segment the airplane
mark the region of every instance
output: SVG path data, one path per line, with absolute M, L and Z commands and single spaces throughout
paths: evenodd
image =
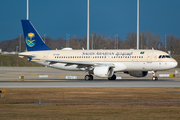
M 29 58 L 29 61 L 35 62 L 42 65 L 49 67 L 63 70 L 76 71 L 86 71 L 87 75 L 83 78 L 88 81 L 93 80 L 93 75 L 99 77 L 104 78 L 108 78 L 108 80 L 116 80 L 116 76 L 115 73 L 119 72 L 123 72 L 131 76 L 138 77 L 144 77 L 148 75 L 148 71 L 153 71 L 153 75 L 152 80 L 159 80 L 155 73 L 158 71 L 166 70 L 174 68 L 177 66 L 177 61 L 170 56 L 170 55 L 165 52 L 158 50 L 150 50 L 142 49 L 138 50 L 130 49 L 106 50 L 101 49 L 99 50 L 74 50 L 70 48 L 65 48 L 61 50 L 53 50 L 48 47 L 44 42 L 41 37 L 32 24 L 29 20 L 21 20 L 22 25 L 24 34 L 24 38 L 26 45 L 27 52 L 18 53 L 20 58 L 25 56 Z

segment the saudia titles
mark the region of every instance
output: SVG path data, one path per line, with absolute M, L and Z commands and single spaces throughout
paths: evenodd
M 26 38 L 26 43 L 29 47 L 33 47 L 36 43 L 35 40 L 32 39 L 35 37 L 34 33 L 28 33 L 27 37 Z

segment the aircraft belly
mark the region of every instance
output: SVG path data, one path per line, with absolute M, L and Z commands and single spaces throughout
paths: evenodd
M 119 72 L 124 71 L 127 69 L 126 65 L 123 63 L 113 63 L 115 67 L 114 70 L 115 72 Z
M 127 66 L 127 71 L 145 71 L 154 70 L 158 70 L 157 63 L 153 63 L 139 62 L 131 62 L 127 63 L 123 63 Z

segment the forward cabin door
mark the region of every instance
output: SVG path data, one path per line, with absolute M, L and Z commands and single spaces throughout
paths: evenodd
M 152 60 L 153 52 L 149 52 L 147 58 L 147 63 L 152 63 Z

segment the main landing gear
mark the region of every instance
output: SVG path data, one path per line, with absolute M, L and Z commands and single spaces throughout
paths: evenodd
M 93 80 L 93 76 L 91 75 L 86 75 L 85 78 L 86 81 L 90 80 L 91 82 Z
M 154 81 L 157 81 L 158 79 L 158 77 L 156 75 L 156 71 L 153 71 L 152 75 L 153 74 L 152 80 Z
M 86 81 L 92 81 L 93 79 L 93 75 L 86 75 L 85 78 Z M 108 80 L 116 80 L 116 75 L 113 74 L 113 76 L 109 77 Z
M 109 80 L 116 80 L 116 75 L 113 74 L 112 76 L 107 79 Z

